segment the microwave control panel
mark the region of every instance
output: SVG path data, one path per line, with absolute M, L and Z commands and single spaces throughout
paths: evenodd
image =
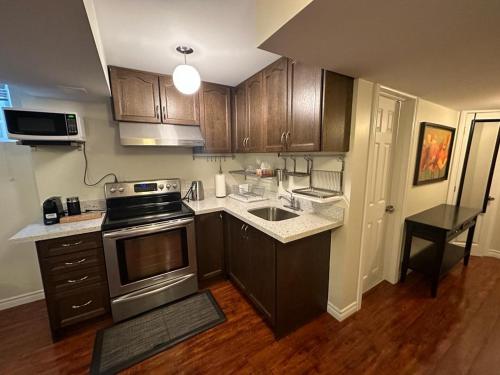
M 78 133 L 77 123 L 76 116 L 75 114 L 65 114 L 65 118 L 68 135 L 77 135 Z

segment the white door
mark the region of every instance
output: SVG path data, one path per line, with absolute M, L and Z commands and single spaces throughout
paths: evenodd
M 395 99 L 379 96 L 375 127 L 372 134 L 372 141 L 369 154 L 369 173 L 367 187 L 366 217 L 363 242 L 362 276 L 363 292 L 367 291 L 383 280 L 384 248 L 384 243 L 387 209 L 389 205 L 391 171 L 392 167 L 392 157 L 397 130 L 399 115 L 400 103 Z

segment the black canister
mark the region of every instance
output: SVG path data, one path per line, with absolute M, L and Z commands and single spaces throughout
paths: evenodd
M 68 216 L 76 215 L 80 215 L 81 213 L 81 211 L 79 199 L 78 197 L 71 197 L 67 198 L 67 206 Z

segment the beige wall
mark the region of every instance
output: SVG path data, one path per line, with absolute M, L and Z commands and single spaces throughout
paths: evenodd
M 18 297 L 24 302 L 28 302 L 33 298 L 37 299 L 41 297 L 42 285 L 34 243 L 12 243 L 7 240 L 24 226 L 38 220 L 41 216 L 38 198 L 29 149 L 17 146 L 13 143 L 0 143 L 0 190 L 2 217 L 0 228 L 0 309 L 7 308 L 16 303 L 12 299 Z
M 89 165 L 89 181 L 94 182 L 108 172 L 114 172 L 120 180 L 135 180 L 174 177 L 180 177 L 184 188 L 193 180 L 202 180 L 206 190 L 214 188 L 214 175 L 218 172 L 219 164 L 205 159 L 193 160 L 191 148 L 146 147 L 124 147 L 119 144 L 118 124 L 112 120 L 111 107 L 109 103 L 84 103 L 18 96 L 15 104 L 28 108 L 65 111 L 77 111 L 84 118 L 87 138 L 86 148 Z M 103 198 L 103 182 L 95 187 L 88 187 L 83 184 L 84 162 L 83 152 L 75 148 L 63 147 L 39 147 L 31 151 L 40 201 L 54 195 L 69 196 L 78 196 L 83 200 Z M 222 165 L 223 171 L 242 169 L 241 156 L 235 160 L 227 159 Z M 231 184 L 234 179 L 226 173 L 227 184 Z
M 449 179 L 441 182 L 418 186 L 413 186 L 413 178 L 417 152 L 419 131 L 421 122 L 431 122 L 452 127 L 457 128 L 460 114 L 458 111 L 447 108 L 419 98 L 417 108 L 417 112 L 410 156 L 409 169 L 411 178 L 408 184 L 407 189 L 408 189 L 406 203 L 406 216 L 408 216 L 442 203 L 446 203 L 449 183 Z M 453 146 L 453 151 L 452 158 L 454 157 L 457 147 L 456 139 Z

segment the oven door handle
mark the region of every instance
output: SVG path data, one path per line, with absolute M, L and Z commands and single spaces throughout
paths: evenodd
M 134 300 L 159 293 L 176 285 L 183 282 L 188 279 L 195 277 L 195 274 L 189 274 L 173 280 L 166 281 L 166 282 L 154 285 L 141 289 L 137 291 L 126 294 L 117 298 L 112 301 L 113 304 Z
M 103 234 L 103 238 L 108 239 L 115 239 L 126 238 L 139 235 L 143 235 L 169 229 L 173 229 L 185 227 L 190 224 L 194 222 L 194 218 L 189 218 L 185 219 L 179 219 L 166 222 L 150 224 L 142 226 L 135 227 L 123 229 L 115 231 L 105 232 Z

